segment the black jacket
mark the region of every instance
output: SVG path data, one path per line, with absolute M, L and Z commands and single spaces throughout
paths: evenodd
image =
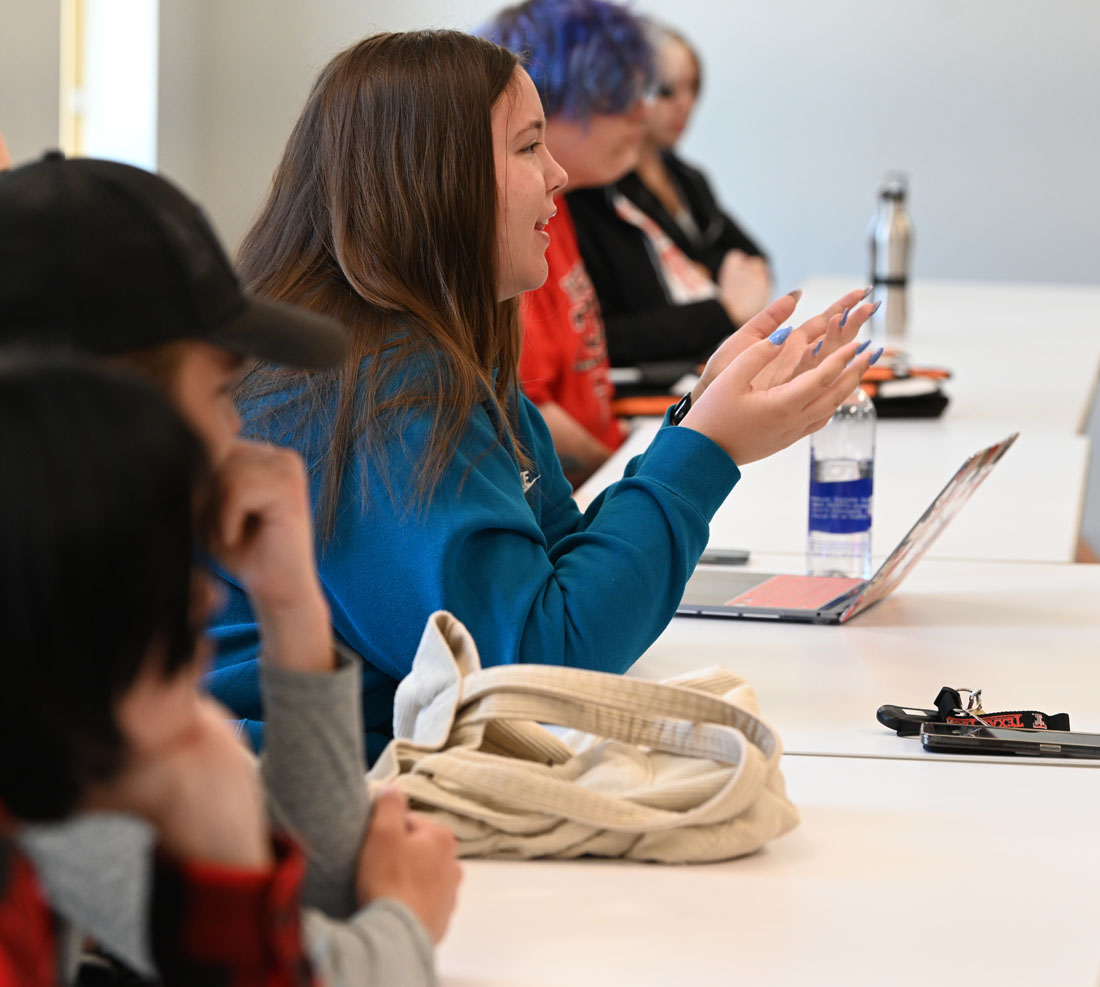
M 724 255 L 733 248 L 762 257 L 762 251 L 719 206 L 704 175 L 669 152 L 665 154 L 666 165 L 679 184 L 704 241 L 695 246 L 655 196 L 633 172 L 612 187 L 576 190 L 565 196 L 575 225 L 581 255 L 596 291 L 605 324 L 610 361 L 613 366 L 635 366 L 642 363 L 679 360 L 692 361 L 703 359 L 726 337 L 736 329 L 719 300 L 707 300 L 684 304 L 674 304 L 667 297 L 660 274 L 654 267 L 644 232 L 618 217 L 610 198 L 618 190 L 656 221 L 677 246 L 716 275 Z

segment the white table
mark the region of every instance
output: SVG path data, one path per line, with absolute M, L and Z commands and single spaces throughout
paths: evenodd
M 1100 732 L 1100 566 L 939 562 L 925 558 L 890 597 L 841 626 L 677 617 L 629 673 L 656 680 L 710 665 L 722 665 L 744 676 L 755 687 L 763 715 L 779 729 L 786 751 L 814 754 L 944 759 L 942 755 L 923 754 L 917 738 L 900 738 L 877 723 L 874 712 L 883 704 L 930 706 L 941 686 L 983 690 L 987 710 L 1027 708 L 1070 713 L 1073 730 Z M 776 572 L 798 570 L 799 557 L 754 558 L 753 568 Z
M 1018 430 L 1022 437 L 931 551 L 931 557 L 1028 561 L 1071 561 L 1076 557 L 1090 444 L 1080 433 L 1092 401 L 1100 365 L 1100 287 L 932 281 L 916 281 L 911 289 L 911 316 L 907 347 L 913 362 L 947 366 L 956 376 L 945 387 L 953 399 L 942 418 L 930 420 L 880 420 L 877 433 L 874 552 L 885 555 L 892 549 L 967 455 Z M 768 459 L 745 467 L 742 482 L 714 518 L 711 546 L 769 552 L 804 552 L 808 486 L 808 439 Z M 657 423 L 644 420 L 625 445 L 576 495 L 582 506 L 621 474 L 627 460 L 647 446 Z M 823 308 L 859 282 L 853 279 L 813 278 L 806 282 L 798 314 L 804 318 Z
M 1079 534 L 1089 450 L 1087 437 L 1019 424 L 955 424 L 938 421 L 880 421 L 877 432 L 872 536 L 874 553 L 885 556 L 893 549 L 968 455 L 1007 436 L 1016 427 L 1022 427 L 1021 436 L 929 551 L 932 558 L 1070 562 L 1075 556 Z M 753 552 L 805 553 L 809 472 L 809 439 L 804 439 L 777 454 L 744 467 L 742 478 L 711 521 L 710 546 L 747 548 Z M 587 506 L 600 490 L 621 477 L 628 459 L 645 449 L 660 425 L 656 419 L 643 419 L 625 443 L 575 495 L 580 506 Z
M 790 794 L 804 816 L 801 826 L 757 855 L 713 866 L 659 866 L 608 861 L 468 862 L 458 910 L 438 958 L 446 987 L 669 987 L 673 985 L 928 985 L 936 973 L 952 984 L 1096 985 L 1100 974 L 1100 893 L 1100 853 L 1094 830 L 1100 813 L 1100 785 L 1095 774 L 1067 767 L 785 757 L 782 763 Z M 950 977 L 939 965 L 950 960 Z

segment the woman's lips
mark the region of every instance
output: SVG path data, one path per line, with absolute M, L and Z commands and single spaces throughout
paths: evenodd
M 550 235 L 546 232 L 546 228 L 551 219 L 556 215 L 556 209 L 544 219 L 536 221 L 535 226 L 534 224 L 535 231 L 545 238 L 546 243 L 549 244 L 550 240 Z

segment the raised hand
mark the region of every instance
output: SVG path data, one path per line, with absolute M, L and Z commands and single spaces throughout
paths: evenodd
M 779 358 L 768 365 L 755 383 L 761 387 L 792 379 L 799 374 L 819 364 L 841 346 L 851 341 L 877 308 L 866 302 L 861 302 L 854 307 L 845 309 L 838 314 L 835 310 L 836 304 L 826 311 L 815 316 L 790 333 Z
M 866 351 L 856 357 L 857 344 L 849 341 L 817 364 L 791 378 L 765 382 L 768 375 L 763 372 L 778 360 L 789 336 L 785 330 L 779 330 L 767 339 L 758 342 L 743 352 L 717 376 L 684 418 L 680 427 L 692 428 L 706 435 L 722 447 L 739 466 L 766 457 L 825 425 L 846 395 L 854 389 L 870 362 L 871 354 Z
M 254 609 L 259 624 L 265 659 L 281 666 L 306 671 L 328 671 L 334 666 L 329 611 L 316 573 L 308 489 L 304 465 L 296 453 L 270 445 L 238 440 L 219 464 L 212 550 L 219 562 L 240 581 Z
M 711 357 L 692 393 L 693 403 L 697 401 L 712 381 L 743 352 L 759 341 L 767 338 L 790 320 L 801 297 L 801 290 L 796 290 L 775 300 L 724 341 Z M 805 355 L 803 351 L 810 344 L 816 347 L 816 340 L 826 335 L 830 323 L 835 319 L 838 325 L 846 310 L 853 309 L 866 297 L 870 289 L 863 288 L 848 292 L 827 308 L 799 326 L 790 350 L 784 350 L 785 359 L 779 368 L 789 374 L 799 365 Z M 869 311 L 860 314 L 853 322 L 853 314 L 849 315 L 844 327 L 837 330 L 830 339 L 825 340 L 814 364 L 818 364 L 837 348 L 855 338 L 856 332 L 869 315 Z M 772 370 L 773 378 L 778 379 L 779 371 Z
M 398 789 L 388 789 L 374 799 L 370 823 L 360 855 L 357 888 L 361 903 L 366 904 L 378 898 L 392 898 L 406 905 L 419 919 L 436 944 L 442 940 L 456 903 L 458 886 L 463 875 L 457 859 L 455 838 L 449 829 L 409 810 L 406 798 Z

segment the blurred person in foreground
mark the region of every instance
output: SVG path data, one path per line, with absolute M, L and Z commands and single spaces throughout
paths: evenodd
M 304 902 L 355 925 L 333 924 L 312 913 L 305 923 L 322 978 L 338 968 L 414 983 L 434 983 L 432 941 L 440 938 L 455 901 L 458 871 L 450 832 L 410 815 L 400 793 L 387 793 L 376 804 L 369 827 L 358 696 L 359 657 L 333 640 L 328 610 L 315 570 L 306 477 L 302 462 L 287 450 L 239 439 L 232 389 L 256 357 L 289 366 L 326 367 L 344 357 L 348 338 L 337 322 L 245 294 L 201 210 L 169 182 L 140 169 L 112 162 L 64 158 L 55 152 L 0 177 L 0 345 L 75 352 L 142 376 L 167 396 L 202 440 L 213 469 L 215 535 L 204 547 L 240 578 L 256 608 L 263 639 L 262 681 L 270 735 L 261 768 L 268 810 L 275 824 L 299 837 L 307 853 Z M 55 827 L 25 827 L 19 835 L 58 911 L 143 975 L 154 972 L 147 932 L 149 828 L 117 815 L 78 817 Z M 86 627 L 88 636 L 128 614 L 117 606 L 109 619 Z

